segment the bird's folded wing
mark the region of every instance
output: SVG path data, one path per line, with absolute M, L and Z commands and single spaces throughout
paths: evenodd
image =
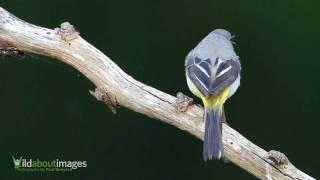
M 197 88 L 201 91 L 204 96 L 214 95 L 215 96 L 219 95 L 224 89 L 228 87 L 236 80 L 239 75 L 240 71 L 240 65 L 239 61 L 235 60 L 224 60 L 217 58 L 213 61 L 209 59 L 203 59 L 196 57 L 188 56 L 186 62 L 187 74 L 190 79 Z

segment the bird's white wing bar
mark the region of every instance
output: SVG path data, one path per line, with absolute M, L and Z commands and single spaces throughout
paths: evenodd
M 228 87 L 236 80 L 239 75 L 240 71 L 240 62 L 233 60 L 224 60 L 217 58 L 214 62 L 209 59 L 200 59 L 202 58 L 191 56 L 192 52 L 187 58 L 186 63 L 187 68 L 186 68 L 188 76 L 195 86 L 201 91 L 203 95 L 207 96 L 212 95 L 216 96 L 220 94 L 224 89 Z
M 239 77 L 241 68 L 240 66 L 240 62 L 237 60 L 236 60 L 230 59 L 232 60 L 227 60 L 221 61 L 218 65 L 217 69 L 215 73 L 215 78 L 209 89 L 209 93 L 215 96 L 219 95 L 224 89 L 228 87 L 234 82 L 235 82 L 238 77 Z
M 197 57 L 193 57 L 191 52 L 189 54 L 186 59 L 186 73 L 189 78 L 194 85 L 200 90 L 203 95 L 208 96 L 209 94 L 210 87 L 212 74 L 212 67 L 210 59 L 201 59 Z
M 229 71 L 232 67 L 233 66 L 228 66 L 228 67 L 223 70 L 224 71 L 219 72 L 219 74 L 216 74 L 216 78 L 217 78 L 226 73 L 228 72 L 226 71 Z

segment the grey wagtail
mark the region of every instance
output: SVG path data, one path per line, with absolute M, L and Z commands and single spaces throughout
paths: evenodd
M 224 156 L 224 151 L 222 139 L 222 123 L 226 121 L 223 106 L 227 99 L 235 93 L 240 84 L 240 73 L 241 67 L 239 58 L 234 51 L 232 39 L 233 37 L 229 32 L 223 29 L 216 29 L 210 33 L 193 49 L 188 54 L 185 61 L 185 66 L 187 82 L 188 86 L 192 93 L 203 101 L 205 111 L 204 115 L 205 123 L 205 131 L 203 149 L 203 156 L 204 160 L 219 159 Z

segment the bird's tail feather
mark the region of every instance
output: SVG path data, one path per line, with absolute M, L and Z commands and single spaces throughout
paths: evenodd
M 222 128 L 223 112 L 223 108 L 221 107 L 222 108 L 213 109 L 209 108 L 205 108 L 205 132 L 203 148 L 203 156 L 204 160 L 219 159 L 223 156 L 224 150 L 223 151 L 222 132 Z

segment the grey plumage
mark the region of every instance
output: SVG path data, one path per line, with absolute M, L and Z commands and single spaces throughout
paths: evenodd
M 216 96 L 223 90 L 237 80 L 240 74 L 240 63 L 239 58 L 234 51 L 231 40 L 232 36 L 228 31 L 222 29 L 218 29 L 213 31 L 202 40 L 194 49 L 190 51 L 187 57 L 185 62 L 186 70 L 187 75 L 202 93 L 206 96 L 212 95 Z M 223 74 L 217 77 L 221 72 L 225 72 Z
M 224 154 L 222 138 L 222 124 L 221 122 L 223 114 L 222 113 L 222 109 L 216 110 L 209 109 L 205 109 L 205 115 L 204 115 L 206 120 L 205 123 L 205 131 L 203 149 L 203 157 L 205 161 L 208 160 L 215 158 L 215 159 L 219 159 Z
M 213 31 L 208 35 L 187 55 L 185 63 L 187 80 L 189 88 L 194 94 L 201 98 L 211 96 L 219 96 L 227 87 L 229 90 L 228 98 L 232 96 L 240 85 L 240 70 L 241 70 L 239 58 L 234 51 L 231 40 L 232 36 L 228 31 L 222 29 L 218 29 Z M 217 107 L 205 107 L 205 132 L 203 150 L 203 156 L 204 160 L 216 159 L 220 159 L 224 154 L 222 139 L 222 122 L 226 122 L 225 118 L 223 105 L 222 104 Z M 199 96 L 199 94 L 194 88 L 200 91 L 202 95 Z

